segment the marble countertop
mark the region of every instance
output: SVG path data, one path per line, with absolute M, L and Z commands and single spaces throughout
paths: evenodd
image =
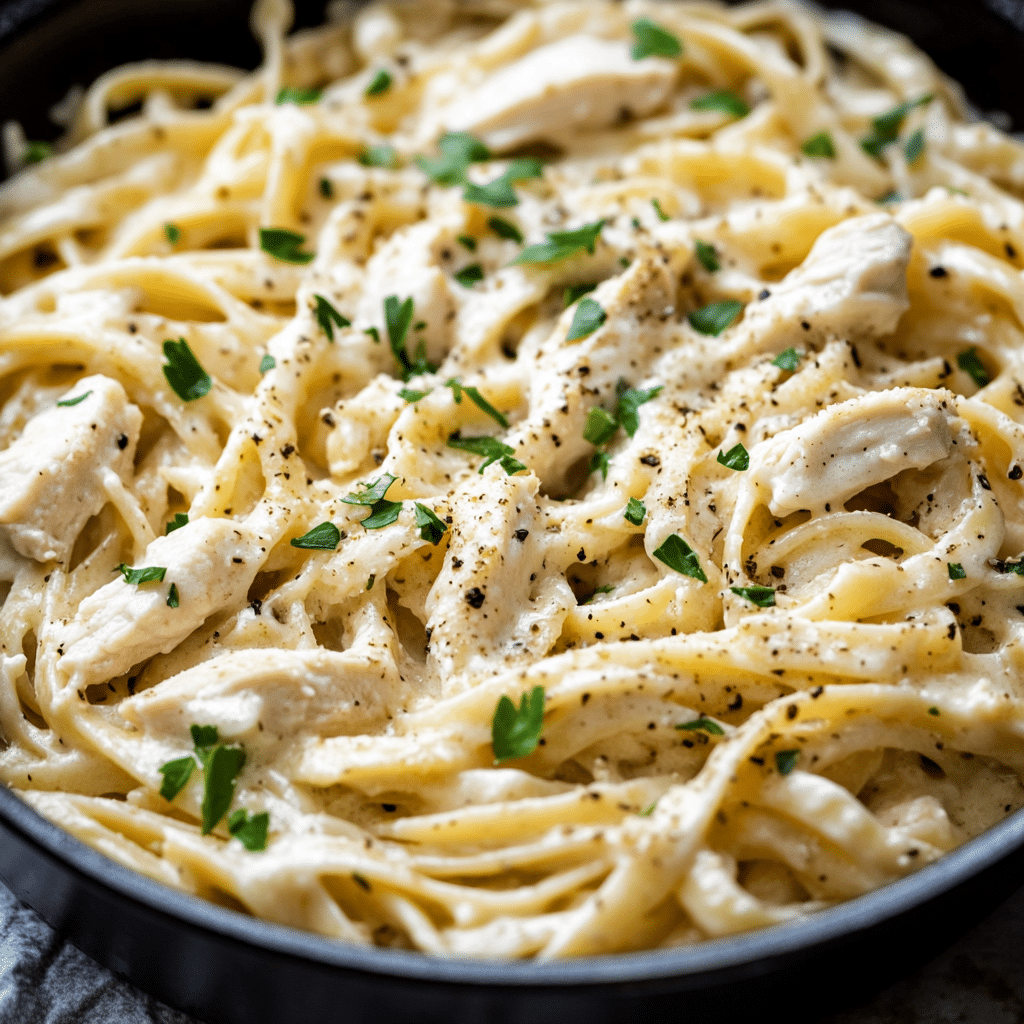
M 20 904 L 0 883 L 0 1024 L 195 1024 L 193 1019 L 160 1003 L 113 976 L 68 943 L 61 940 L 33 911 Z M 885 990 L 863 1006 L 823 1019 L 817 1024 L 1022 1024 L 1024 1017 L 1024 887 L 994 913 L 927 966 Z

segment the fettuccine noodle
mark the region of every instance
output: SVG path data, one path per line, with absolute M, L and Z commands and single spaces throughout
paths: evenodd
M 282 0 L 266 0 L 253 16 L 266 56 L 256 73 L 173 62 L 131 64 L 105 75 L 80 97 L 56 153 L 22 169 L 0 191 L 0 730 L 0 777 L 40 812 L 110 858 L 175 888 L 266 919 L 348 941 L 479 956 L 572 956 L 684 944 L 790 921 L 917 871 L 1024 804 L 1024 488 L 1024 146 L 971 115 L 957 87 L 899 35 L 790 3 L 385 2 L 293 36 Z M 11 158 L 39 155 L 8 125 Z

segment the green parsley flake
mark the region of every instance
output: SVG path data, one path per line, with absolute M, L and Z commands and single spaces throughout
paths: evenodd
M 735 93 L 729 90 L 718 90 L 692 100 L 690 104 L 691 109 L 702 111 L 718 111 L 740 119 L 750 113 L 750 107 Z
M 566 340 L 573 341 L 589 336 L 603 324 L 607 318 L 606 312 L 595 300 L 583 297 L 576 309 Z
M 453 275 L 456 281 L 464 287 L 470 288 L 476 283 L 484 279 L 484 271 L 480 263 L 476 263 L 467 266 L 458 271 Z
M 609 457 L 607 452 L 599 449 L 592 456 L 588 468 L 588 474 L 599 470 L 602 475 L 602 479 L 607 479 L 610 462 Z
M 724 731 L 718 723 L 711 719 L 704 717 L 699 717 L 698 719 L 685 723 L 678 724 L 674 727 L 678 730 L 697 731 L 703 731 L 713 735 L 725 735 Z
M 250 817 L 245 809 L 238 809 L 229 816 L 227 824 L 228 830 L 231 836 L 239 840 L 248 851 L 257 852 L 264 850 L 267 842 L 269 825 L 269 815 L 267 811 L 254 814 Z
M 894 189 L 892 189 L 874 201 L 880 205 L 885 205 L 902 201 L 902 196 L 900 192 Z
M 637 813 L 642 817 L 649 817 L 654 811 L 657 804 L 657 800 L 650 803 Z
M 378 144 L 366 148 L 358 157 L 359 163 L 365 166 L 393 169 L 397 167 L 398 159 L 396 150 L 390 144 Z
M 932 95 L 928 94 L 916 100 L 908 101 L 873 119 L 871 132 L 861 142 L 861 147 L 871 156 L 879 158 L 884 147 L 896 141 L 906 116 L 914 109 L 931 101 Z
M 597 240 L 605 223 L 603 219 L 594 223 L 569 231 L 547 233 L 547 242 L 531 245 L 526 248 L 512 261 L 512 265 L 553 263 L 566 259 L 583 250 L 587 251 L 590 256 L 594 254 Z
M 167 362 L 163 366 L 164 376 L 171 388 L 182 401 L 188 402 L 195 401 L 209 393 L 213 381 L 199 363 L 186 341 L 182 338 L 177 341 L 165 340 L 163 344 L 163 351 Z
M 717 272 L 721 267 L 714 245 L 700 240 L 695 240 L 694 244 L 696 258 L 706 272 L 712 273 Z
M 166 601 L 167 606 L 171 608 L 178 608 L 180 602 L 179 593 L 175 583 L 171 583 Z
M 334 551 L 340 540 L 340 532 L 334 524 L 328 521 L 315 527 L 303 536 L 291 539 L 290 544 L 294 547 L 304 549 Z
M 164 226 L 165 235 L 168 241 L 172 245 L 177 245 L 181 236 L 181 232 L 179 227 L 172 223 L 166 223 Z
M 447 530 L 447 526 L 433 511 L 417 501 L 415 505 L 415 526 L 419 529 L 421 539 L 426 540 L 436 546 Z
M 385 321 L 390 346 L 404 382 L 408 382 L 413 377 L 434 371 L 436 366 L 427 361 L 425 353 L 425 341 L 421 339 L 417 345 L 414 358 L 410 359 L 405 341 L 414 315 L 413 299 L 409 297 L 400 303 L 396 295 L 386 297 L 384 304 Z
M 488 219 L 488 225 L 492 231 L 502 239 L 510 240 L 522 245 L 523 240 L 523 236 L 518 226 L 502 218 L 495 216 Z
M 520 158 L 511 161 L 505 172 L 489 183 L 481 185 L 466 181 L 462 198 L 466 202 L 500 208 L 514 207 L 520 202 L 513 187 L 517 182 L 533 178 L 540 178 L 543 174 L 542 162 L 534 158 Z
M 630 497 L 624 512 L 624 518 L 633 525 L 640 526 L 646 516 L 647 511 L 644 503 L 638 499 Z
M 211 748 L 217 744 L 219 737 L 217 727 L 213 725 L 203 726 L 193 724 L 190 728 L 190 733 L 192 737 L 195 749 L 200 753 L 200 760 L 203 761 Z
M 619 426 L 618 421 L 602 407 L 594 407 L 589 410 L 583 432 L 583 436 L 585 440 L 596 446 L 602 445 L 613 437 Z
M 703 583 L 707 583 L 707 578 L 699 563 L 698 557 L 695 551 L 677 534 L 670 534 L 664 541 L 660 547 L 653 552 L 653 556 L 674 570 L 689 577 L 694 578 Z
M 445 386 L 451 388 L 456 404 L 461 404 L 463 394 L 467 395 L 473 403 L 487 415 L 493 419 L 501 426 L 507 429 L 510 425 L 507 417 L 499 411 L 485 399 L 477 388 L 473 386 L 463 386 L 457 377 L 446 381 Z
M 910 137 L 905 147 L 905 155 L 907 163 L 912 165 L 921 157 L 925 149 L 925 139 L 923 129 L 917 129 Z
M 373 588 L 376 578 L 376 574 L 370 574 L 368 577 L 367 582 L 364 589 L 367 591 L 371 590 Z
M 535 686 L 529 695 L 522 695 L 518 711 L 512 700 L 503 695 L 499 700 L 492 719 L 492 747 L 496 764 L 527 756 L 536 749 L 542 733 L 545 698 L 545 692 L 543 686 Z
M 476 239 L 469 235 L 463 234 L 457 235 L 457 241 L 470 251 L 475 252 L 478 244 Z
M 690 312 L 687 316 L 689 322 L 694 329 L 700 333 L 711 336 L 719 336 L 731 325 L 743 310 L 743 303 L 729 299 L 712 303 L 700 309 Z
M 52 156 L 54 151 L 53 146 L 49 143 L 41 141 L 31 141 L 26 143 L 25 147 L 22 153 L 22 159 L 25 164 L 33 164 L 38 163 Z
M 791 347 L 784 351 L 772 361 L 773 365 L 785 371 L 791 372 L 796 370 L 802 357 L 802 353 Z
M 616 418 L 630 437 L 634 437 L 639 425 L 639 419 L 638 410 L 640 406 L 652 400 L 663 390 L 663 386 L 659 385 L 649 389 L 638 389 L 626 387 L 625 382 L 621 380 L 617 383 L 618 400 L 616 411 Z
M 56 403 L 58 407 L 72 407 L 78 405 L 92 394 L 92 390 L 91 389 L 81 394 L 69 399 L 60 400 Z
M 388 90 L 392 84 L 393 80 L 391 74 L 384 69 L 379 69 L 374 75 L 367 87 L 364 94 L 368 97 L 375 96 L 382 94 Z
M 346 503 L 370 507 L 370 514 L 364 519 L 360 521 L 365 529 L 378 529 L 392 524 L 397 520 L 402 508 L 402 502 L 389 501 L 385 497 L 387 491 L 397 478 L 389 474 L 386 474 L 367 485 L 363 485 L 362 490 L 347 495 L 340 500 Z
M 120 563 L 113 571 L 122 573 L 125 583 L 132 585 L 137 585 L 149 582 L 163 582 L 166 572 L 166 567 L 151 566 L 138 569 L 132 568 L 125 563 Z
M 312 88 L 282 87 L 277 94 L 275 101 L 277 105 L 289 104 L 302 105 L 307 105 L 315 103 L 319 100 L 322 94 L 322 89 Z
M 451 186 L 465 182 L 466 172 L 471 163 L 489 160 L 491 155 L 486 146 L 479 140 L 467 133 L 448 133 L 441 137 L 437 145 L 442 155 L 438 158 L 419 156 L 414 159 L 418 167 L 438 185 Z
M 966 572 L 960 563 L 947 563 L 948 573 L 949 580 L 961 580 L 966 578 Z
M 363 328 L 363 333 L 371 337 L 375 344 L 380 344 L 380 336 L 378 328 L 374 326 Z
M 759 607 L 771 607 L 775 606 L 775 592 L 773 588 L 769 587 L 755 585 L 747 587 L 729 587 L 734 594 L 744 598 Z
M 717 462 L 727 468 L 741 472 L 746 471 L 749 467 L 749 455 L 742 443 L 739 443 L 724 454 L 720 449 L 717 458 Z
M 260 249 L 280 261 L 300 265 L 306 265 L 315 258 L 315 253 L 303 252 L 299 248 L 305 241 L 305 236 L 289 230 L 280 228 L 260 228 L 259 233 Z
M 447 442 L 447 447 L 465 451 L 484 457 L 484 460 L 477 472 L 482 474 L 486 467 L 497 461 L 510 476 L 526 469 L 525 465 L 514 458 L 514 449 L 492 437 L 487 436 L 464 438 L 457 436 L 451 436 Z
M 321 178 L 319 181 L 319 190 L 322 197 L 326 199 L 332 199 L 334 195 L 333 184 L 328 178 Z
M 651 200 L 652 206 L 659 219 L 663 222 L 670 220 L 670 215 L 666 214 L 662 208 L 659 200 L 656 198 Z
M 430 390 L 425 391 L 403 388 L 398 393 L 404 400 L 410 403 L 418 402 L 431 393 Z
M 265 354 L 262 358 L 259 367 L 259 371 L 261 375 L 276 367 L 276 360 L 271 354 Z
M 213 830 L 227 812 L 233 799 L 237 777 L 245 764 L 245 754 L 241 748 L 222 745 L 218 745 L 211 751 L 203 762 L 204 776 L 204 793 L 201 807 L 202 821 L 202 833 L 207 834 Z
M 164 776 L 160 789 L 160 794 L 166 801 L 172 801 L 188 782 L 196 766 L 195 756 L 190 755 L 170 761 L 159 767 L 159 772 Z
M 630 55 L 635 62 L 652 56 L 677 58 L 683 55 L 683 46 L 678 37 L 661 26 L 646 18 L 639 18 L 632 23 L 631 28 L 634 38 Z
M 165 536 L 189 524 L 189 518 L 187 513 L 175 513 L 172 520 L 166 523 L 165 530 Z
M 367 530 L 383 528 L 396 522 L 402 509 L 402 501 L 397 502 L 384 499 L 374 505 L 369 516 L 359 522 Z
M 977 387 L 984 387 L 990 383 L 991 379 L 979 357 L 977 348 L 973 347 L 957 354 L 957 364 L 960 369 L 969 375 Z
M 929 707 L 927 713 L 933 716 L 939 716 L 941 713 L 939 708 L 935 706 L 931 706 L 933 707 Z
M 334 327 L 345 328 L 351 326 L 350 320 L 339 313 L 327 299 L 317 293 L 313 295 L 316 304 L 315 317 L 320 327 L 327 336 L 330 342 L 334 343 Z
M 835 159 L 837 154 L 831 134 L 825 130 L 806 139 L 800 146 L 801 152 L 808 157 L 817 158 Z
M 563 308 L 567 308 L 583 296 L 594 290 L 597 286 L 597 282 L 593 283 L 586 283 L 570 286 L 566 288 L 563 294 Z
M 800 751 L 796 749 L 775 752 L 775 758 L 776 766 L 780 774 L 787 775 L 791 773 L 795 767 L 799 759 Z

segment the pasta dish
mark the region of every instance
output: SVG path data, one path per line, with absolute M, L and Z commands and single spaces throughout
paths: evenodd
M 266 58 L 255 73 L 185 62 L 140 62 L 108 73 L 54 111 L 65 132 L 53 148 L 3 129 L 12 178 L 0 188 L 0 777 L 35 809 L 105 855 L 171 887 L 271 921 L 340 939 L 449 955 L 551 958 L 675 946 L 791 921 L 919 870 L 1024 804 L 1024 146 L 972 113 L 959 89 L 904 38 L 859 20 L 780 0 L 737 6 L 633 0 L 436 0 L 339 8 L 323 27 L 292 33 L 285 0 L 260 0 L 252 19 Z

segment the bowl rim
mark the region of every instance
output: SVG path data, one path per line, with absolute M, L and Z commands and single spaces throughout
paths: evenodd
M 556 960 L 497 960 L 454 955 L 449 957 L 350 943 L 256 918 L 171 888 L 96 851 L 24 802 L 9 786 L 0 784 L 0 826 L 16 830 L 21 837 L 59 862 L 61 868 L 76 873 L 117 898 L 126 899 L 187 926 L 262 951 L 333 968 L 413 981 L 462 986 L 502 986 L 518 988 L 590 987 L 711 975 L 722 970 L 763 970 L 781 957 L 811 953 L 912 911 L 978 875 L 1024 847 L 1024 808 L 918 871 L 872 891 L 794 921 L 689 946 Z M 0 845 L 0 874 L 5 859 Z

